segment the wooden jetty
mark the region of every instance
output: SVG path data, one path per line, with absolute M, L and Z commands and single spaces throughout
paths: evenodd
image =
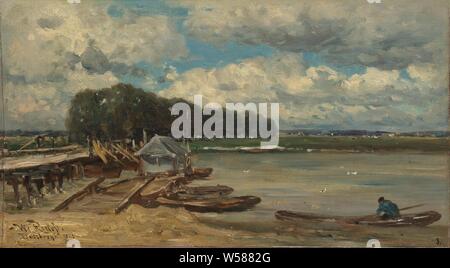
M 9 151 L 5 152 L 5 156 L 10 157 L 11 157 L 34 154 L 48 154 L 65 153 L 72 152 L 78 150 L 82 150 L 82 148 L 78 145 L 69 145 L 67 146 L 51 148 L 45 148 L 29 149 L 25 149 L 14 151 Z
M 19 209 L 23 207 L 19 189 L 19 185 L 23 185 L 26 191 L 27 197 L 26 199 L 29 206 L 33 206 L 35 199 L 43 196 L 42 189 L 46 183 L 52 191 L 61 192 L 64 178 L 73 179 L 77 174 L 80 178 L 84 173 L 83 164 L 98 161 L 95 157 L 89 157 L 88 152 L 78 152 L 76 153 L 63 153 L 52 155 L 34 155 L 18 157 L 7 157 L 2 159 L 2 163 L 0 167 L 1 176 L 2 180 L 6 180 L 7 184 L 13 187 L 16 204 Z
M 81 152 L 72 154 L 66 153 L 51 155 L 37 155 L 22 157 L 18 157 L 4 158 L 2 165 L 0 168 L 1 172 L 8 173 L 16 172 L 33 170 L 37 169 L 42 166 L 49 165 L 60 165 L 71 164 L 75 162 L 84 162 L 88 161 L 92 162 L 93 159 L 88 156 L 90 155 L 86 152 Z

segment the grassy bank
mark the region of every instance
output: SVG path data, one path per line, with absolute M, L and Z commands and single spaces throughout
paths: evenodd
M 377 138 L 365 137 L 343 137 L 321 136 L 295 136 L 291 137 L 280 137 L 279 146 L 292 149 L 304 150 L 311 149 L 347 150 L 366 151 L 377 151 L 388 150 L 386 151 L 403 150 L 430 151 L 448 151 L 449 147 L 449 140 L 446 138 L 424 137 L 381 137 Z M 255 147 L 260 145 L 261 139 L 216 139 L 214 140 L 195 140 L 190 144 L 192 151 L 202 151 L 206 147 L 215 147 L 232 148 L 241 146 L 248 147 Z
M 400 150 L 431 151 L 448 151 L 450 147 L 448 138 L 424 137 L 382 137 L 376 138 L 356 136 L 290 136 L 286 137 L 280 137 L 279 146 L 291 149 L 301 150 L 314 149 L 343 150 L 368 151 L 380 151 L 385 150 L 389 151 Z M 216 139 L 212 140 L 195 140 L 189 144 L 192 151 L 203 151 L 205 147 L 220 147 L 224 148 L 247 147 L 256 147 L 260 146 L 261 139 Z M 14 137 L 6 137 L 7 147 L 10 150 L 16 150 L 29 141 L 32 137 L 16 136 Z M 57 137 L 55 140 L 55 147 L 59 147 L 69 145 L 64 137 Z M 51 148 L 51 141 L 47 138 L 42 144 L 42 148 Z M 36 144 L 32 144 L 26 149 L 34 149 Z

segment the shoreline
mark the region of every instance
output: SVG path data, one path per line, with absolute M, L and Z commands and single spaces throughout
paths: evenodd
M 243 147 L 245 148 L 237 147 L 219 147 L 215 146 L 213 147 L 205 147 L 198 149 L 192 150 L 192 152 L 197 153 L 231 153 L 229 152 L 250 153 L 254 154 L 261 153 L 395 153 L 399 152 L 404 153 L 423 153 L 427 154 L 442 153 L 446 153 L 450 150 L 437 150 L 405 149 L 400 148 L 392 149 L 374 149 L 370 150 L 358 149 L 342 149 L 320 148 L 296 148 L 262 149 L 259 147 Z

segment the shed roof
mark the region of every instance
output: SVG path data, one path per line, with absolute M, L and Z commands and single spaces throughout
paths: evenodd
M 166 157 L 173 158 L 184 158 L 189 152 L 184 146 L 177 142 L 171 137 L 155 135 L 149 142 L 142 147 L 139 151 L 135 153 L 135 155 L 148 157 L 155 158 L 163 158 L 161 157 L 168 158 Z

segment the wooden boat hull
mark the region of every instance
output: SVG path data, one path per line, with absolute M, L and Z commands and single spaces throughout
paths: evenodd
M 89 165 L 85 165 L 84 169 L 84 173 L 85 177 L 92 178 L 104 177 L 107 178 L 119 178 L 122 171 L 122 167 L 114 165 L 111 165 L 105 166 L 102 164 L 91 164 Z
M 207 177 L 212 173 L 213 169 L 211 168 L 193 168 L 193 174 L 191 175 L 195 176 L 202 177 Z
M 84 173 L 85 177 L 90 178 L 101 177 L 102 175 L 102 167 L 103 166 L 94 164 L 84 165 Z
M 308 213 L 288 211 L 278 211 L 274 214 L 276 218 L 284 221 L 297 222 L 304 220 L 324 222 L 333 222 L 342 224 L 359 225 L 364 225 L 384 227 L 395 227 L 418 226 L 427 226 L 439 220 L 442 216 L 438 212 L 432 211 L 427 211 L 419 213 L 401 215 L 401 217 L 394 219 L 389 219 L 385 220 L 376 215 L 358 216 L 354 217 L 336 216 L 330 216 Z
M 208 186 L 190 187 L 182 186 L 176 189 L 172 192 L 166 193 L 165 197 L 172 200 L 188 201 L 189 200 L 198 200 L 216 198 L 220 198 L 224 196 L 229 195 L 234 189 L 230 187 L 222 185 L 218 185 L 216 186 Z
M 156 200 L 160 205 L 164 205 L 172 207 L 183 207 L 189 211 L 200 212 L 216 212 L 243 211 L 248 209 L 258 204 L 262 200 L 258 197 L 252 196 L 243 196 L 239 197 L 231 197 L 214 199 L 202 200 L 181 201 L 173 200 L 161 197 L 157 198 Z

